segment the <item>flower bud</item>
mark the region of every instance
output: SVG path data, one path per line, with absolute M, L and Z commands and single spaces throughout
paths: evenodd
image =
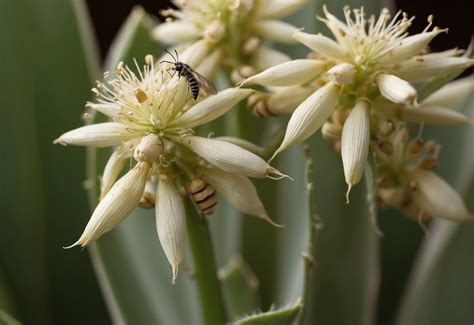
M 254 116 L 261 118 L 265 117 L 269 117 L 276 116 L 269 109 L 268 105 L 267 104 L 267 97 L 269 97 L 265 94 L 259 93 L 255 93 L 248 97 L 247 103 L 249 109 Z
M 327 121 L 323 125 L 321 131 L 323 138 L 327 140 L 332 140 L 332 141 L 341 139 L 342 130 L 341 126 L 335 124 Z
M 250 77 L 256 73 L 255 69 L 251 66 L 245 65 L 232 70 L 230 78 L 235 84 L 239 84 L 240 83 L 244 80 Z
M 376 81 L 378 85 L 380 91 L 383 96 L 389 100 L 395 103 L 402 104 L 414 104 L 416 101 L 417 93 L 415 89 L 407 82 L 393 75 L 381 73 L 376 76 Z
M 216 43 L 221 40 L 221 39 L 224 35 L 226 31 L 226 28 L 223 22 L 219 19 L 215 19 L 212 23 L 207 26 L 204 32 L 204 38 L 205 38 L 215 43 Z
M 135 149 L 134 155 L 134 159 L 140 162 L 144 161 L 149 163 L 153 163 L 159 157 L 162 152 L 163 148 L 162 143 L 158 135 L 154 133 L 149 133 L 143 137 Z
M 354 79 L 356 72 L 357 72 L 355 67 L 351 64 L 347 63 L 341 63 L 331 68 L 327 73 L 330 80 L 340 85 L 346 85 L 351 83 Z
M 245 42 L 242 48 L 242 52 L 247 55 L 251 54 L 251 53 L 255 52 L 260 45 L 261 44 L 261 40 L 259 38 L 255 37 L 252 37 L 245 41 Z

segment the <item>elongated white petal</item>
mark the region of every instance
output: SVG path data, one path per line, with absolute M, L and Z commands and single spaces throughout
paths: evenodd
M 123 142 L 140 136 L 145 131 L 133 129 L 126 125 L 114 122 L 102 123 L 89 125 L 78 128 L 65 133 L 55 140 L 54 143 L 58 143 L 64 145 L 77 145 L 99 147 L 105 147 L 119 144 Z
M 289 15 L 297 11 L 303 7 L 307 2 L 307 0 L 270 0 L 262 3 L 258 8 L 256 15 L 263 18 L 278 18 Z
M 77 242 L 67 248 L 79 245 L 85 246 L 97 239 L 105 233 L 111 230 L 123 221 L 137 205 L 143 193 L 150 169 L 151 165 L 147 163 L 139 163 L 115 183 L 111 189 L 99 203 L 93 213 L 83 233 Z
M 209 51 L 212 46 L 212 42 L 203 39 L 196 42 L 186 49 L 186 50 L 179 54 L 179 60 L 189 65 L 193 69 L 199 66 L 209 54 Z
M 400 44 L 393 49 L 391 48 L 384 52 L 381 52 L 380 56 L 379 63 L 383 65 L 395 64 L 412 57 L 416 55 L 429 44 L 431 40 L 439 34 L 446 31 L 436 28 L 429 32 L 425 32 L 409 36 L 400 41 Z
M 156 215 L 156 226 L 160 242 L 167 258 L 172 267 L 172 281 L 174 284 L 177 274 L 179 265 L 182 261 L 184 253 L 184 246 L 186 238 L 186 226 L 185 211 L 183 201 L 174 183 L 165 176 L 161 176 L 158 185 L 155 209 Z
M 430 104 L 426 105 L 423 104 L 419 107 L 405 107 L 394 105 L 384 105 L 381 107 L 376 108 L 386 115 L 409 122 L 427 123 L 447 126 L 464 125 L 468 125 L 473 123 L 473 121 L 463 114 L 457 111 L 437 105 Z
M 222 51 L 219 49 L 217 49 L 213 51 L 211 55 L 204 59 L 202 63 L 195 70 L 208 79 L 211 80 L 213 79 L 219 67 L 219 62 L 221 61 L 222 57 Z
M 347 202 L 348 202 L 348 195 L 351 187 L 359 182 L 363 174 L 367 159 L 369 150 L 370 136 L 370 128 L 369 103 L 364 100 L 360 100 L 354 107 L 344 123 L 341 140 L 341 153 L 344 170 L 345 180 L 348 185 Z
M 225 141 L 236 145 L 244 149 L 260 156 L 261 155 L 263 154 L 265 148 L 259 146 L 251 142 L 244 139 L 230 136 L 221 136 L 219 137 L 215 137 L 214 139 L 216 140 Z
M 330 58 L 338 60 L 343 60 L 347 59 L 347 54 L 341 46 L 337 43 L 331 39 L 327 37 L 320 34 L 310 34 L 299 31 L 294 33 L 293 38 L 306 46 L 312 50 Z
M 272 40 L 283 43 L 294 43 L 297 41 L 292 38 L 293 33 L 298 29 L 294 26 L 279 20 L 263 20 L 258 22 L 253 26 L 256 33 L 260 35 L 264 38 Z
M 318 130 L 331 114 L 333 111 L 337 102 L 340 86 L 332 82 L 330 82 L 316 91 L 296 108 L 288 123 L 284 139 L 282 143 L 273 156 L 272 159 L 279 153 L 292 145 L 303 141 Z
M 216 189 L 217 192 L 223 196 L 226 200 L 243 213 L 263 219 L 275 226 L 279 226 L 270 219 L 259 197 L 255 187 L 248 177 L 233 173 L 229 173 L 213 168 L 197 168 L 197 173 L 202 174 L 207 182 Z
M 455 81 L 449 83 L 433 93 L 425 99 L 422 103 L 424 105 L 430 105 L 432 104 L 454 109 L 459 108 L 465 101 L 470 94 L 474 92 L 474 75 L 459 79 Z
M 162 23 L 156 27 L 153 31 L 154 38 L 165 44 L 174 44 L 183 42 L 187 42 L 198 39 L 201 35 L 200 29 L 196 27 L 193 23 L 183 20 L 177 20 L 175 21 Z
M 417 92 L 409 83 L 402 79 L 396 76 L 388 74 L 381 73 L 377 75 L 376 80 L 380 91 L 383 96 L 389 100 L 395 103 L 402 104 L 412 104 L 416 103 Z
M 280 114 L 291 113 L 295 110 L 297 106 L 315 91 L 310 87 L 293 86 L 289 87 L 281 88 L 275 92 L 270 95 L 267 101 L 268 108 L 271 113 L 278 115 Z
M 214 96 L 210 96 L 193 106 L 182 115 L 175 120 L 171 126 L 177 126 L 185 128 L 191 128 L 211 121 L 221 116 L 231 109 L 236 103 L 250 95 L 254 91 L 250 89 L 231 88 L 220 92 Z
M 341 47 L 348 51 L 351 49 L 350 43 L 351 41 L 349 36 L 350 34 L 349 27 L 335 16 L 328 11 L 326 5 L 323 5 L 323 9 L 325 18 L 318 17 L 319 20 L 323 21 L 332 33 Z
M 450 185 L 437 175 L 429 171 L 417 170 L 409 175 L 410 179 L 414 180 L 417 185 L 416 189 L 413 191 L 412 196 L 416 205 L 432 216 L 455 221 L 474 221 L 474 217 L 469 213 L 460 196 Z
M 264 177 L 277 178 L 285 177 L 280 172 L 266 163 L 262 158 L 234 144 L 224 141 L 194 136 L 190 136 L 179 140 L 212 165 L 218 168 L 231 173 L 235 173 L 251 177 L 264 178 Z
M 113 118 L 117 116 L 120 111 L 120 107 L 118 104 L 112 103 L 93 103 L 89 102 L 91 103 L 87 103 L 86 107 L 89 107 L 109 117 Z
M 100 195 L 101 199 L 106 195 L 116 181 L 118 176 L 123 168 L 125 164 L 126 158 L 122 157 L 119 150 L 115 150 L 112 154 L 108 160 L 106 165 L 104 169 L 103 175 L 101 179 L 101 193 Z
M 274 49 L 261 45 L 253 54 L 251 61 L 253 67 L 258 71 L 262 71 L 271 67 L 290 60 L 292 59 L 287 55 Z
M 412 58 L 397 65 L 387 70 L 387 71 L 396 75 L 403 79 L 410 81 L 421 81 L 430 79 L 439 76 L 463 70 L 474 65 L 474 59 L 463 57 L 447 57 L 428 55 L 424 56 Z
M 242 84 L 251 83 L 255 83 L 266 86 L 288 86 L 302 84 L 307 82 L 315 78 L 325 70 L 325 63 L 319 60 L 303 59 L 299 59 L 282 63 L 257 74 L 245 80 Z

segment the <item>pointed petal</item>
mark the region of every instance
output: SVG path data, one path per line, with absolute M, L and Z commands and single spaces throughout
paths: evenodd
M 112 103 L 92 103 L 90 102 L 85 106 L 91 108 L 109 117 L 114 118 L 117 116 L 120 111 L 120 107 L 118 104 Z
M 89 125 L 78 128 L 65 133 L 55 140 L 54 143 L 58 143 L 64 145 L 77 145 L 99 147 L 105 147 L 120 144 L 123 142 L 140 136 L 145 131 L 133 129 L 126 125 L 114 122 L 102 123 Z
M 97 239 L 105 233 L 113 229 L 125 219 L 137 205 L 143 193 L 151 166 L 147 163 L 139 163 L 115 183 L 111 189 L 99 203 L 93 213 L 83 233 L 77 242 L 67 248 L 79 245 L 85 246 Z
M 415 181 L 418 187 L 411 194 L 416 205 L 432 216 L 460 222 L 465 221 L 474 221 L 474 217 L 469 213 L 460 196 L 450 185 L 437 175 L 429 171 L 417 170 L 409 175 L 409 178 Z
M 367 159 L 369 150 L 370 136 L 370 128 L 369 103 L 365 100 L 360 100 L 354 107 L 344 123 L 341 140 L 341 154 L 343 163 L 345 179 L 349 187 L 349 189 L 359 182 L 363 174 Z
M 292 59 L 289 56 L 277 50 L 261 45 L 254 53 L 251 59 L 251 65 L 258 71 L 262 71 L 271 67 L 290 60 Z
M 444 29 L 435 28 L 429 32 L 425 32 L 409 36 L 400 41 L 400 44 L 394 48 L 390 48 L 380 54 L 379 64 L 383 65 L 396 64 L 402 61 L 412 57 L 416 55 L 429 44 L 431 40 L 439 34 L 446 31 L 448 31 Z
M 234 144 L 228 142 L 212 139 L 194 136 L 190 136 L 179 140 L 180 141 L 212 165 L 218 168 L 231 173 L 235 173 L 251 177 L 262 178 L 266 177 L 273 178 L 281 178 L 285 176 L 266 163 L 262 158 Z
M 172 281 L 174 284 L 177 274 L 179 265 L 182 261 L 184 252 L 184 246 L 186 238 L 186 226 L 185 211 L 183 201 L 174 183 L 165 176 L 161 175 L 158 185 L 155 209 L 156 215 L 156 226 L 160 242 L 167 258 L 172 267 Z
M 202 39 L 194 43 L 186 49 L 186 50 L 179 54 L 179 60 L 188 64 L 191 68 L 195 68 L 199 66 L 209 54 L 212 44 L 210 41 Z
M 293 33 L 298 29 L 292 25 L 279 20 L 262 20 L 258 22 L 253 26 L 256 33 L 262 36 L 262 38 L 271 40 L 283 43 L 296 43 L 296 40 L 292 38 Z
M 388 74 L 381 73 L 377 75 L 376 80 L 377 83 L 382 96 L 395 103 L 402 104 L 415 104 L 416 102 L 417 92 L 409 83 L 402 79 L 396 76 Z
M 231 88 L 220 92 L 217 94 L 206 98 L 192 107 L 176 119 L 170 126 L 175 127 L 192 128 L 209 122 L 221 116 L 231 109 L 234 105 L 251 94 L 254 90 L 249 89 Z
M 325 70 L 325 64 L 322 60 L 303 59 L 299 59 L 282 63 L 257 74 L 245 80 L 242 84 L 254 83 L 266 86 L 287 86 L 303 84 L 315 78 Z
M 387 70 L 389 72 L 405 80 L 413 82 L 414 81 L 421 81 L 430 79 L 442 75 L 444 75 L 456 72 L 460 72 L 474 65 L 474 59 L 463 57 L 445 57 L 437 55 L 424 55 L 426 56 L 415 57 L 401 63 Z
M 187 21 L 181 20 L 174 20 L 176 21 L 162 23 L 153 30 L 153 34 L 154 38 L 161 42 L 165 44 L 173 44 L 192 41 L 197 39 L 201 37 L 200 29 L 196 27 L 193 23 Z
M 287 16 L 297 11 L 303 7 L 307 2 L 307 0 L 294 0 L 290 1 L 286 0 L 270 0 L 262 3 L 257 9 L 258 10 L 256 14 L 260 17 L 265 18 L 278 18 L 282 17 Z
M 246 214 L 263 219 L 275 226 L 279 226 L 270 219 L 259 197 L 255 187 L 248 177 L 233 173 L 229 173 L 213 168 L 201 168 L 196 169 L 198 174 L 202 174 L 207 182 L 230 203 L 237 209 Z
M 470 94 L 474 92 L 474 75 L 459 79 L 455 81 L 449 83 L 433 93 L 424 100 L 423 99 L 422 105 L 430 105 L 432 104 L 454 109 L 459 108 L 465 101 Z
M 337 102 L 340 86 L 334 83 L 330 82 L 316 91 L 296 108 L 288 123 L 284 139 L 282 143 L 273 156 L 272 159 L 279 153 L 292 145 L 303 141 L 318 130 L 322 125 L 326 121 L 333 111 Z
M 305 33 L 301 31 L 294 32 L 293 38 L 309 48 L 314 51 L 320 53 L 325 56 L 332 59 L 341 60 L 347 60 L 347 54 L 341 46 L 337 43 L 331 39 L 327 37 L 320 34 L 311 34 Z

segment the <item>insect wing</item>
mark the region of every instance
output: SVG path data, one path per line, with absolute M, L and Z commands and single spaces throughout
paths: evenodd
M 206 78 L 196 71 L 191 69 L 189 71 L 194 77 L 197 81 L 201 89 L 202 89 L 209 95 L 213 95 L 217 93 L 217 90 L 211 82 Z

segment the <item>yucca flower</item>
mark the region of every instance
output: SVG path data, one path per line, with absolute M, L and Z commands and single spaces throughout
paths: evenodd
M 366 18 L 363 8 L 351 10 L 348 6 L 344 10 L 345 22 L 338 19 L 324 7 L 325 17 L 320 18 L 332 33 L 334 39 L 318 34 L 310 34 L 298 29 L 292 37 L 312 50 L 308 58 L 289 61 L 272 67 L 245 80 L 241 85 L 257 84 L 271 88 L 273 92 L 252 94 L 248 100 L 251 109 L 260 117 L 292 112 L 283 141 L 273 157 L 294 144 L 304 141 L 323 126 L 323 136 L 337 141 L 337 149 L 341 150 L 346 182 L 350 188 L 359 182 L 364 170 L 371 137 L 376 139 L 378 130 L 375 126 L 387 116 L 408 121 L 455 125 L 472 123 L 466 116 L 443 107 L 420 106 L 417 99 L 417 91 L 411 82 L 428 81 L 438 76 L 459 72 L 473 65 L 474 60 L 461 55 L 464 51 L 454 50 L 437 53 L 427 53 L 426 47 L 433 38 L 448 30 L 432 27 L 432 17 L 428 17 L 428 25 L 423 32 L 409 36 L 407 32 L 413 19 L 400 11 L 391 19 L 388 9 L 383 9 L 377 19 L 373 16 Z
M 249 177 L 280 179 L 285 176 L 255 154 L 227 141 L 196 136 L 191 129 L 216 119 L 254 91 L 247 89 L 230 88 L 205 98 L 199 97 L 197 102 L 187 95 L 188 87 L 184 78 L 173 77 L 164 67 L 155 66 L 151 56 L 147 56 L 144 68 L 136 73 L 120 62 L 112 80 L 106 72 L 104 82 L 98 82 L 93 91 L 97 96 L 97 101 L 86 104 L 89 108 L 102 113 L 111 118 L 109 122 L 87 125 L 64 133 L 54 143 L 100 147 L 116 146 L 105 168 L 101 182 L 101 199 L 79 240 L 69 247 L 87 245 L 122 222 L 138 204 L 143 207 L 156 207 L 156 225 L 160 241 L 173 270 L 173 282 L 176 277 L 179 264 L 182 260 L 186 229 L 183 199 L 189 182 L 196 177 L 201 177 L 244 213 L 272 222 L 268 216 Z M 134 160 L 136 164 L 119 178 L 121 171 Z
M 176 0 L 172 2 L 179 10 L 169 9 L 161 11 L 166 20 L 155 28 L 154 33 L 155 38 L 165 44 L 171 44 L 181 48 L 198 45 L 204 48 L 208 54 L 215 53 L 221 57 L 224 65 L 231 73 L 231 78 L 236 82 L 276 64 L 281 63 L 290 59 L 286 54 L 266 46 L 264 41 L 274 41 L 284 43 L 293 43 L 297 42 L 291 37 L 297 28 L 278 19 L 288 15 L 303 7 L 307 0 L 298 0 L 292 1 L 278 0 Z
M 388 132 L 384 132 L 384 136 L 380 138 L 375 148 L 375 153 L 377 158 L 378 190 L 378 196 L 379 204 L 384 208 L 395 208 L 403 210 L 409 216 L 420 221 L 432 217 L 436 217 L 459 222 L 474 221 L 474 216 L 469 213 L 459 194 L 445 181 L 432 171 L 436 168 L 440 149 L 434 140 L 425 141 L 420 138 L 410 139 L 406 125 L 402 123 L 394 123 Z

